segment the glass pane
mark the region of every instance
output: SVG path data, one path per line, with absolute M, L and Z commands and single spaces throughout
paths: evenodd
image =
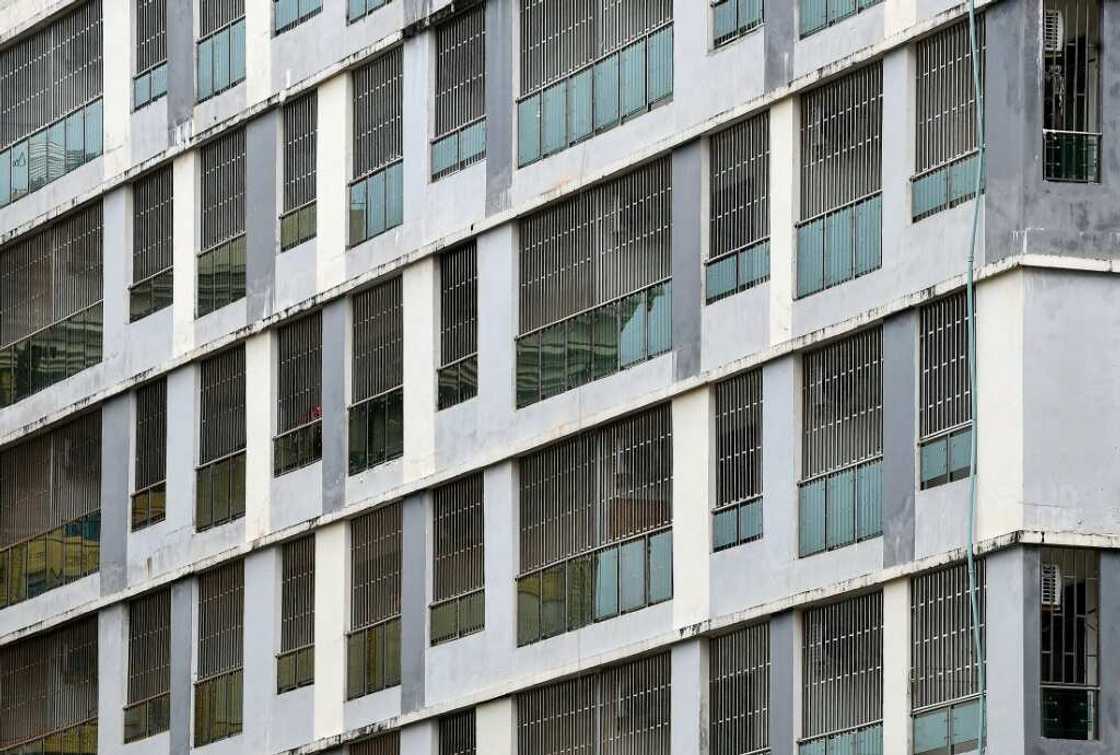
M 298 4 L 297 0 L 276 0 L 274 5 L 275 11 L 275 29 L 280 30 L 284 29 L 295 21 L 298 13 Z
M 245 79 L 245 20 L 240 20 L 231 27 L 230 34 L 230 48 L 229 52 L 230 64 L 230 82 L 234 84 Z
M 649 601 L 652 605 L 672 598 L 672 534 L 670 530 L 649 537 Z
M 802 557 L 825 550 L 825 479 L 819 479 L 801 486 L 799 493 L 799 552 Z
M 226 29 L 213 36 L 213 55 L 214 63 L 213 86 L 216 93 L 228 88 L 230 84 L 230 29 Z
M 566 80 L 545 90 L 542 96 L 542 154 L 547 155 L 562 150 L 567 146 L 567 84 Z
M 614 373 L 618 370 L 619 360 L 619 350 L 617 312 L 617 303 L 611 303 L 596 309 L 593 313 L 593 379 L 598 379 Z
M 78 111 L 67 117 L 65 129 L 65 171 L 70 172 L 85 162 L 84 128 L 84 111 Z
M 368 404 L 362 404 L 349 408 L 349 429 L 348 436 L 349 458 L 349 473 L 352 475 L 366 468 L 368 463 Z
M 459 402 L 459 365 L 439 369 L 437 374 L 438 408 L 444 409 L 452 406 Z
M 713 549 L 717 551 L 736 545 L 738 541 L 738 510 L 733 507 L 716 513 L 713 518 Z
M 0 152 L 0 207 L 9 203 L 11 199 L 11 155 L 10 151 Z
M 800 0 L 800 30 L 801 36 L 805 36 L 824 27 L 827 22 L 827 0 Z
M 938 484 L 945 481 L 947 474 L 947 439 L 943 437 L 922 445 L 920 450 L 921 482 L 923 488 Z
M 459 158 L 458 153 L 459 134 L 456 132 L 435 142 L 432 146 L 431 167 L 433 176 L 438 176 L 457 166 Z
M 571 141 L 575 142 L 590 136 L 593 130 L 593 107 L 592 102 L 593 80 L 593 70 L 589 68 L 571 77 L 568 87 L 568 115 L 570 132 L 569 136 Z
M 707 302 L 712 302 L 736 292 L 737 283 L 736 256 L 732 255 L 706 266 L 706 282 L 705 289 Z
M 364 630 L 366 641 L 366 673 L 367 691 L 379 690 L 386 686 L 385 669 L 386 652 L 385 641 L 385 625 L 381 625 Z
M 386 168 L 386 228 L 398 227 L 403 221 L 403 162 L 398 162 Z
M 622 108 L 622 116 L 625 117 L 643 111 L 646 106 L 646 83 L 645 44 L 644 40 L 622 50 L 620 57 L 621 96 Z
M 167 77 L 168 67 L 166 63 L 152 69 L 150 74 L 151 78 L 151 96 L 153 100 L 167 93 Z
M 665 283 L 650 289 L 647 294 L 648 344 L 648 355 L 652 357 L 670 351 L 672 342 L 671 333 L 671 283 Z
M 368 237 L 373 237 L 385 231 L 386 227 L 385 202 L 385 187 L 386 171 L 381 171 L 366 179 L 367 190 L 367 205 L 366 228 Z
M 594 573 L 592 556 L 584 556 L 571 559 L 567 565 L 567 591 L 568 629 L 573 630 L 593 622 Z
M 566 617 L 565 596 L 566 592 L 565 575 L 565 564 L 560 564 L 541 572 L 541 634 L 542 638 L 550 637 L 566 631 Z
M 230 470 L 227 460 L 212 465 L 212 495 L 213 519 L 216 524 L 222 523 L 229 518 L 230 492 Z
M 358 18 L 365 13 L 365 0 L 349 0 L 348 7 L 348 19 L 353 20 Z
M 860 466 L 856 471 L 857 521 L 857 538 L 861 540 L 881 534 L 882 530 L 881 521 L 881 509 L 882 493 L 881 474 L 882 464 L 880 460 Z
M 945 170 L 941 169 L 916 179 L 912 182 L 912 216 L 916 219 L 924 217 L 944 207 L 947 201 L 947 187 Z
M 618 123 L 619 118 L 619 56 L 615 54 L 596 64 L 594 70 L 594 126 L 597 131 Z
M 455 600 L 438 605 L 431 608 L 431 643 L 435 644 L 443 642 L 455 637 L 458 631 L 457 624 L 457 608 Z
M 826 217 L 824 221 L 824 233 L 825 253 L 824 286 L 828 287 L 850 279 L 853 274 L 853 242 L 852 213 L 851 209 L 844 209 Z
M 132 504 L 132 510 L 131 525 L 134 530 L 145 526 L 148 520 L 148 496 L 146 492 L 133 495 Z
M 277 682 L 278 690 L 285 691 L 293 689 L 296 685 L 295 676 L 295 655 L 291 653 L 279 656 L 277 660 Z
M 619 362 L 622 369 L 646 358 L 646 310 L 643 292 L 626 297 L 619 303 L 620 311 L 620 335 Z
M 595 614 L 595 619 L 599 620 L 618 615 L 618 550 L 614 547 L 596 553 Z
M 952 479 L 962 479 L 968 475 L 970 468 L 972 433 L 971 428 L 966 428 L 951 435 L 948 442 L 949 448 L 949 471 Z
M 619 568 L 620 580 L 620 609 L 625 612 L 645 606 L 646 592 L 645 586 L 646 546 L 644 539 L 639 539 L 620 546 Z
M 739 508 L 739 521 L 740 537 L 744 542 L 763 536 L 763 512 L 762 499 L 743 504 Z
M 951 713 L 951 742 L 954 753 L 962 753 L 974 750 L 978 741 L 979 728 L 980 724 L 979 718 L 980 708 L 978 700 L 953 706 Z
M 460 160 L 465 164 L 478 160 L 485 156 L 486 146 L 486 121 L 483 120 L 460 131 Z
M 541 332 L 541 399 L 548 398 L 558 394 L 567 389 L 566 380 L 566 324 L 562 322 L 545 329 Z
M 385 636 L 386 652 L 385 661 L 386 665 L 385 682 L 386 687 L 399 685 L 401 673 L 401 626 L 399 618 L 385 624 Z
M 358 632 L 347 636 L 348 649 L 347 654 L 347 696 L 351 699 L 361 696 L 365 693 L 365 655 L 366 645 L 364 633 Z
M 392 459 L 400 457 L 403 452 L 403 392 L 399 389 L 389 394 L 386 399 L 386 457 Z
M 151 78 L 149 74 L 144 74 L 134 79 L 133 92 L 134 101 L 133 99 L 134 108 L 139 108 L 148 103 L 151 96 Z
M 518 103 L 518 166 L 523 166 L 540 158 L 541 154 L 540 127 L 540 95 L 535 95 Z
M 477 395 L 477 379 L 478 375 L 477 360 L 477 356 L 463 360 L 460 364 L 460 400 L 463 401 L 473 398 Z
M 854 541 L 855 523 L 855 470 L 848 470 L 828 477 L 826 486 L 827 510 L 826 516 L 827 528 L 827 546 L 832 547 L 846 545 Z
M 87 161 L 99 156 L 102 152 L 103 127 L 102 118 L 102 100 L 98 100 L 86 106 L 84 114 L 85 141 L 85 157 Z
M 736 33 L 737 25 L 736 0 L 726 0 L 720 4 L 713 6 L 713 38 L 717 45 Z
M 213 37 L 199 43 L 197 47 L 197 100 L 202 101 L 213 95 L 214 91 L 213 74 Z
M 45 129 L 28 138 L 28 177 L 29 191 L 33 192 L 45 186 L 47 175 L 47 133 Z
M 467 635 L 481 630 L 485 624 L 485 594 L 482 590 L 470 595 L 462 597 L 458 600 L 459 618 L 459 630 L 461 635 Z
M 948 755 L 949 736 L 948 727 L 948 711 L 943 709 L 917 716 L 913 720 L 914 751 L 915 755 Z
M 517 339 L 517 406 L 523 407 L 540 400 L 540 361 L 539 334 L 534 334 Z
M 540 639 L 540 574 L 534 574 L 518 579 L 517 584 L 518 606 L 518 645 L 523 645 L 535 642 Z
M 350 186 L 350 225 L 349 244 L 355 245 L 367 238 L 365 223 L 366 213 L 366 185 L 364 181 L 358 181 Z
M 876 196 L 864 201 L 855 207 L 856 238 L 855 261 L 855 275 L 861 275 L 881 267 L 881 254 L 882 222 L 881 217 L 882 203 L 881 196 Z
M 798 229 L 797 262 L 798 296 L 804 296 L 822 289 L 824 277 L 823 249 L 824 241 L 824 222 L 819 220 L 802 226 Z
M 575 387 L 588 382 L 591 378 L 591 313 L 586 312 L 569 320 L 567 324 L 567 387 Z
M 649 37 L 647 44 L 648 66 L 648 99 L 651 104 L 672 95 L 673 87 L 673 26 L 668 26 Z

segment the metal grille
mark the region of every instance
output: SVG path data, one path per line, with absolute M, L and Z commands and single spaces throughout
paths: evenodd
M 246 424 L 245 401 L 246 392 L 245 379 L 245 354 L 243 345 L 201 362 L 200 419 L 200 460 L 202 464 L 228 455 L 245 448 Z
M 403 323 L 401 278 L 396 277 L 353 296 L 353 399 L 355 403 L 401 386 L 403 379 Z
M 244 579 L 243 561 L 237 560 L 204 573 L 199 577 L 198 660 L 198 676 L 200 680 L 242 667 L 243 661 Z
M 517 697 L 517 716 L 518 752 L 523 755 L 667 755 L 670 751 L 671 714 L 670 654 L 664 653 L 607 669 L 602 672 L 519 693 Z
M 200 37 L 204 37 L 214 31 L 244 16 L 245 12 L 245 0 L 199 0 Z
M 621 177 L 609 181 L 519 221 L 520 331 L 523 335 L 586 310 L 643 289 L 671 276 L 671 173 L 669 157 L 664 157 Z
M 167 0 L 136 0 L 136 26 L 135 30 L 136 44 L 136 72 L 141 73 L 167 60 L 166 28 Z
M 881 187 L 882 64 L 876 63 L 810 91 L 802 97 L 801 124 L 801 219 L 806 221 L 879 192 Z
M 474 708 L 439 718 L 439 746 L 438 755 L 476 755 L 476 729 L 475 712 Z
M 285 143 L 284 150 L 284 212 L 298 208 L 316 199 L 317 95 L 313 92 L 285 106 L 283 110 Z
M 762 494 L 762 370 L 754 370 L 718 384 L 716 388 L 717 482 L 717 506 L 731 504 Z
M 98 622 L 96 614 L 61 628 L 10 644 L 0 650 L 0 720 L 0 748 L 7 748 L 96 718 L 98 713 Z M 39 741 L 38 746 L 30 745 L 22 752 L 43 752 L 43 743 Z M 91 749 L 81 752 L 96 752 L 96 735 Z
M 435 132 L 438 137 L 485 116 L 485 93 L 484 82 L 485 60 L 485 4 L 480 4 L 438 27 L 436 32 L 437 54 L 436 63 Z
M 281 653 L 312 645 L 314 641 L 315 557 L 315 537 L 310 535 L 284 544 L 282 550 L 281 629 Z
M 1099 684 L 1100 581 L 1099 553 L 1095 550 L 1081 549 L 1043 548 L 1041 554 L 1042 573 L 1041 606 L 1041 680 L 1043 685 L 1095 686 Z
M 202 247 L 204 251 L 245 231 L 245 130 L 242 128 L 231 132 L 202 147 L 201 153 L 202 165 L 202 205 L 201 209 Z
M 484 486 L 482 473 L 477 473 L 436 489 L 434 493 L 433 600 L 440 601 L 482 588 L 484 584 Z
M 882 681 L 882 637 L 883 617 L 882 592 L 877 592 L 806 610 L 804 617 L 802 724 L 802 737 L 811 737 L 835 732 L 882 720 Z
M 166 454 L 166 399 L 167 393 L 166 378 L 161 378 L 138 389 L 136 393 L 135 438 L 136 448 L 134 490 L 141 490 L 165 480 Z
M 967 302 L 965 292 L 961 291 L 925 306 L 921 309 L 919 346 L 921 363 L 920 402 L 920 437 L 925 438 L 970 422 L 971 416 L 970 384 L 968 358 Z
M 803 432 L 802 437 L 803 479 L 881 455 L 883 446 L 882 409 L 882 328 L 875 327 L 806 354 L 803 358 Z
M 102 95 L 102 0 L 89 0 L 37 31 L 23 37 L 0 52 L 0 150 L 53 123 Z
M 441 364 L 446 365 L 477 352 L 477 256 L 476 245 L 473 241 L 440 256 L 441 282 Z
M 765 112 L 711 137 L 711 180 L 710 237 L 709 260 L 748 246 L 769 236 L 769 113 Z
M 662 405 L 576 436 L 519 459 L 520 563 L 522 574 L 603 545 L 664 527 L 672 521 L 672 458 L 671 415 L 668 405 Z
M 322 375 L 321 356 L 321 313 L 317 312 L 278 329 L 278 430 L 282 432 L 316 421 L 321 417 L 321 379 Z
M 916 142 L 916 169 L 919 174 L 977 150 L 978 140 L 969 25 L 966 20 L 919 41 L 916 46 L 917 127 Z M 980 82 L 984 81 L 985 24 L 982 16 L 977 19 L 977 33 L 979 50 Z
M 978 671 L 972 637 L 968 569 L 964 562 L 912 578 L 911 584 L 911 675 L 912 707 L 916 710 L 968 697 L 979 692 Z M 978 602 L 982 638 L 985 633 L 985 606 L 986 584 L 983 561 L 977 561 Z
M 1043 124 L 1045 149 L 1044 176 L 1050 180 L 1099 181 L 1101 126 L 1101 17 L 1102 3 L 1098 0 L 1045 0 L 1043 14 Z
M 164 588 L 129 602 L 128 704 L 138 703 L 169 692 L 170 686 L 170 650 L 171 588 Z
M 711 755 L 742 755 L 767 751 L 769 746 L 769 679 L 771 663 L 768 622 L 742 628 L 731 633 L 712 638 L 709 643 L 710 707 L 710 737 Z
M 401 47 L 397 47 L 355 70 L 353 76 L 354 98 L 354 177 L 358 178 L 386 166 L 402 156 L 402 103 L 403 83 Z
M 355 743 L 349 747 L 349 755 L 400 755 L 400 740 L 398 731 L 392 731 L 381 735 Z
M 168 164 L 136 181 L 133 186 L 133 283 L 138 283 L 171 267 L 173 258 L 173 179 L 172 166 Z
M 401 503 L 397 501 L 380 507 L 369 513 L 353 519 L 351 523 L 351 568 L 352 592 L 351 629 L 356 630 L 399 615 L 401 603 L 401 558 L 402 538 Z

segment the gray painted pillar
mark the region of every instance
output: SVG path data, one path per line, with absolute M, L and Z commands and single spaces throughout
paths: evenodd
M 101 409 L 101 508 L 100 583 L 102 595 L 109 595 L 124 589 L 127 585 L 127 551 L 130 517 L 129 493 L 131 393 L 126 393 L 103 403 Z
M 170 755 L 188 755 L 191 749 L 193 694 L 192 678 L 194 590 L 195 584 L 193 580 L 188 579 L 172 583 L 171 591 L 170 716 L 169 727 Z
M 513 34 L 514 0 L 492 0 L 486 4 L 486 58 L 485 63 L 486 133 L 486 198 L 485 211 L 488 216 L 509 208 L 510 204 L 509 192 L 514 166 L 515 145 L 513 73 L 514 67 Z
M 281 120 L 281 110 L 276 108 L 249 122 L 246 133 L 246 277 L 247 318 L 251 322 L 271 314 L 274 299 L 275 259 L 278 248 L 277 174 L 278 154 L 277 144 Z
M 166 38 L 168 62 L 167 124 L 169 132 L 191 119 L 193 113 L 195 68 L 194 59 L 194 2 L 169 2 L 167 6 Z M 178 141 L 173 137 L 171 143 Z
M 671 646 L 671 746 L 670 751 L 672 755 L 705 755 L 709 752 L 708 741 L 709 702 L 708 687 L 708 641 L 704 638 L 697 638 Z
M 771 664 L 770 669 L 770 702 L 768 711 L 770 736 L 770 751 L 775 754 L 796 752 L 797 735 L 799 728 L 795 703 L 799 696 L 798 670 L 800 661 L 796 618 L 792 610 L 771 616 L 769 624 Z
M 1026 706 L 1038 705 L 1037 674 L 1038 658 L 1031 662 L 1026 654 L 1029 649 L 1031 656 L 1037 653 L 1037 621 L 1028 607 L 1033 602 L 1027 595 L 1037 595 L 1037 587 L 1032 591 L 1028 586 L 1038 583 L 1038 552 L 1021 548 L 1012 548 L 986 556 L 986 609 L 987 715 L 988 752 L 994 755 L 1005 753 L 1026 753 L 1024 735 Z M 1024 635 L 1024 629 L 1034 626 L 1034 646 Z M 1032 684 L 1034 688 L 1033 697 L 1029 694 Z M 1037 710 L 1030 714 L 1037 720 Z
M 346 339 L 348 334 L 347 297 L 329 302 L 322 311 L 322 471 L 322 504 L 323 514 L 340 510 L 345 505 L 345 490 L 348 468 L 347 451 L 348 431 L 346 397 Z
M 702 240 L 701 217 L 705 142 L 696 140 L 672 152 L 671 160 L 671 206 L 672 340 L 674 359 L 674 377 L 678 380 L 694 376 L 699 373 L 701 350 L 701 324 L 703 301 L 700 252 Z
M 915 403 L 916 389 L 916 358 L 917 310 L 909 310 L 885 321 L 882 332 L 883 432 L 882 513 L 884 568 L 913 561 L 915 540 L 914 528 L 916 479 L 915 460 L 916 417 Z
M 427 576 L 426 525 L 430 494 L 426 492 L 407 497 L 402 505 L 401 638 L 401 712 L 407 713 L 423 708 L 425 701 L 425 654 L 427 643 L 426 619 L 427 607 Z
M 765 92 L 786 86 L 793 78 L 795 55 L 795 44 L 798 38 L 796 14 L 796 2 L 772 2 L 765 5 L 765 22 L 762 32 L 765 36 L 764 81 Z

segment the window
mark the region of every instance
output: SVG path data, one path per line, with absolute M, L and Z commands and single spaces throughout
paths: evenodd
M 351 475 L 403 456 L 403 320 L 401 302 L 401 279 L 397 277 L 369 289 L 353 297 L 352 384 L 352 404 L 349 409 L 349 471 Z
M 663 405 L 578 435 L 519 459 L 520 563 L 521 576 L 517 580 L 518 606 L 518 645 L 528 644 L 672 598 L 672 458 L 671 417 L 668 405 Z
M 244 0 L 199 0 L 200 39 L 197 44 L 197 101 L 201 102 L 223 92 L 244 80 L 246 75 L 245 60 L 245 17 Z
M 769 624 L 763 623 L 742 628 L 727 634 L 714 637 L 709 641 L 709 665 L 710 685 L 709 702 L 711 755 L 737 755 L 769 751 L 769 693 L 770 657 Z
M 356 245 L 401 224 L 403 220 L 403 178 L 402 99 L 403 81 L 401 48 L 397 47 L 379 56 L 353 73 L 354 108 L 354 180 L 350 185 L 350 245 Z
M 0 607 L 13 605 L 97 572 L 99 568 L 101 519 L 101 415 L 96 411 L 0 452 L 0 538 Z
M 444 409 L 475 397 L 478 391 L 477 324 L 477 259 L 476 244 L 471 242 L 440 256 L 440 283 L 441 287 L 440 310 L 440 336 L 441 366 L 438 372 L 438 409 Z
M 913 708 L 913 738 L 915 755 L 950 755 L 977 751 L 980 709 L 978 668 L 973 642 L 968 567 L 963 562 L 911 579 L 911 697 Z M 984 636 L 985 585 L 983 561 L 976 561 L 980 635 Z
M 312 534 L 282 545 L 281 622 L 281 648 L 277 660 L 278 694 L 314 683 L 315 560 L 315 538 Z
M 486 150 L 485 67 L 485 4 L 480 4 L 439 26 L 436 31 L 437 55 L 436 59 L 435 138 L 432 144 L 432 180 L 446 176 L 484 158 Z
M 245 514 L 245 446 L 246 424 L 245 401 L 245 353 L 242 345 L 201 362 L 200 429 L 200 465 L 197 470 L 196 529 L 200 531 L 237 519 Z
M 434 542 L 433 547 L 433 604 L 431 610 L 431 641 L 433 645 L 481 631 L 485 623 L 484 572 L 484 486 L 482 473 L 478 472 L 434 490 L 433 513 Z
M 770 269 L 769 224 L 769 114 L 765 112 L 712 137 L 710 144 L 710 215 L 709 254 L 706 266 L 706 302 L 710 303 L 769 280 Z
M 876 592 L 807 610 L 804 615 L 802 667 L 802 738 L 799 749 L 800 755 L 831 755 L 835 753 L 883 753 L 882 737 L 883 655 L 882 639 L 883 619 L 882 592 Z
M 133 81 L 133 108 L 138 109 L 167 94 L 168 74 L 166 30 L 167 16 L 167 0 L 136 0 L 135 15 L 135 50 L 136 72 Z
M 759 27 L 763 22 L 763 0 L 715 0 L 711 3 L 713 18 L 713 46 L 719 47 L 730 43 L 749 32 Z
M 88 0 L 56 18 L 45 26 L 21 37 L 0 52 L 0 207 L 16 201 L 101 155 L 103 142 L 102 71 L 102 0 Z
M 921 488 L 925 489 L 968 477 L 970 472 L 972 426 L 966 292 L 962 291 L 922 307 L 920 311 L 920 402 L 919 413 Z
M 134 742 L 168 730 L 170 714 L 170 654 L 171 588 L 166 587 L 129 602 L 128 667 L 128 698 L 124 713 L 124 743 Z
M 202 250 L 198 257 L 198 316 L 202 316 L 245 297 L 245 225 L 246 211 L 245 188 L 245 132 L 243 128 L 230 132 L 201 148 L 202 167 L 201 210 Z
M 297 26 L 320 12 L 323 0 L 273 0 L 274 18 L 274 33 L 278 35 Z
M 102 361 L 102 205 L 98 201 L 27 237 L 18 239 L 0 250 L 0 406 L 11 405 Z
M 131 526 L 133 531 L 164 521 L 166 502 L 166 481 L 167 389 L 166 378 L 162 377 L 136 390 L 135 396 L 135 432 L 134 492 L 131 497 Z
M 79 621 L 7 645 L 0 649 L 0 686 L 5 692 L 0 698 L 0 748 L 7 752 L 40 753 L 97 753 L 98 681 L 98 621 L 95 613 Z
M 520 75 L 521 97 L 517 102 L 518 134 L 518 166 L 525 166 L 645 112 L 658 103 L 671 98 L 673 91 L 673 33 L 671 0 L 624 0 L 602 4 L 594 2 L 571 3 L 567 0 L 520 0 Z
M 133 185 L 133 231 L 132 284 L 130 288 L 130 321 L 134 322 L 172 304 L 173 288 L 173 168 L 169 164 L 137 180 Z
M 671 683 L 670 655 L 663 653 L 590 674 L 520 693 L 516 695 L 518 752 L 522 755 L 550 755 L 554 753 L 641 753 L 645 755 L 667 755 L 670 751 L 671 713 L 670 709 Z
M 445 716 L 439 718 L 439 744 L 438 755 L 476 755 L 476 727 L 475 712 L 474 708 Z
M 584 192 L 519 221 L 520 334 L 517 340 L 517 406 L 523 407 L 628 368 L 671 350 L 671 161 L 666 157 Z
M 1094 740 L 1098 738 L 1100 682 L 1099 668 L 1100 604 L 1100 565 L 1098 551 L 1057 548 L 1042 548 L 1041 553 L 1040 616 L 1040 657 L 1042 712 L 1042 736 L 1046 738 L 1074 740 Z
M 285 106 L 283 110 L 284 134 L 284 181 L 283 192 L 284 212 L 280 219 L 282 251 L 292 248 L 315 236 L 317 232 L 316 202 L 317 194 L 316 162 L 317 158 L 317 94 L 313 92 Z
M 352 744 L 349 748 L 350 755 L 400 755 L 400 747 L 399 731 L 392 731 Z
M 1102 4 L 1100 0 L 1044 0 L 1042 37 L 1043 119 L 1044 179 L 1053 181 L 1100 182 L 1101 136 L 1101 16 Z
M 803 297 L 881 268 L 882 218 L 881 184 L 882 66 L 878 62 L 802 95 L 801 115 L 801 221 L 797 227 L 797 296 Z
M 803 357 L 802 478 L 799 488 L 800 524 L 800 556 L 806 556 L 881 535 L 881 466 L 883 445 L 881 329 L 876 327 L 808 353 Z
M 316 312 L 278 329 L 278 434 L 274 440 L 274 474 L 278 476 L 318 461 L 322 458 L 321 395 L 322 372 L 321 355 L 321 312 Z
M 372 13 L 376 10 L 391 2 L 391 0 L 347 0 L 347 19 L 348 23 L 356 21 Z
M 974 198 L 979 160 L 979 144 L 969 22 L 965 20 L 916 43 L 916 175 L 911 179 L 912 195 L 912 217 L 916 221 Z M 983 16 L 977 16 L 977 40 L 979 55 L 979 76 L 982 87 L 984 82 L 985 40 Z
M 244 574 L 243 561 L 237 560 L 208 571 L 198 578 L 199 602 L 198 625 L 198 665 L 194 693 L 194 746 L 198 747 L 240 734 L 242 730 L 243 708 L 243 669 Z
M 350 535 L 352 595 L 351 602 L 351 630 L 347 637 L 348 669 L 347 699 L 352 699 L 400 684 L 400 636 L 402 536 L 401 504 L 399 501 L 384 505 L 351 521 Z
M 800 0 L 800 36 L 803 38 L 856 14 L 883 1 L 881 0 Z
M 713 524 L 713 549 L 717 551 L 761 538 L 763 531 L 762 469 L 762 370 L 756 369 L 716 385 L 717 500 Z

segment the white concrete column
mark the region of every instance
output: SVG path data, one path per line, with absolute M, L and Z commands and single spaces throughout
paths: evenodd
M 769 111 L 770 125 L 770 247 L 769 317 L 771 345 L 782 342 L 790 338 L 792 317 L 792 303 L 796 289 L 796 239 L 795 224 L 799 217 L 800 123 L 800 110 L 798 97 L 789 97 L 774 104 Z
M 914 73 L 911 48 L 907 45 L 892 51 L 883 58 L 883 97 L 882 104 L 883 122 L 881 147 L 882 155 L 881 181 L 882 197 L 882 240 L 883 268 L 896 270 L 906 263 L 905 257 L 913 252 L 900 241 L 911 222 L 910 179 L 914 169 L 915 115 Z
M 910 582 L 907 577 L 884 584 L 883 592 L 883 753 L 910 753 L 911 724 L 910 683 Z
M 516 594 L 513 583 L 518 572 L 519 532 L 518 480 L 516 462 L 507 461 L 486 469 L 484 473 L 484 528 L 486 539 L 484 550 L 485 600 L 485 632 L 492 639 L 494 648 L 516 648 Z M 501 655 L 503 668 L 509 664 L 509 653 Z
M 438 364 L 438 329 L 435 318 L 438 283 L 437 258 L 431 256 L 406 267 L 402 277 L 402 300 L 404 331 L 403 379 L 404 425 L 404 476 L 407 481 L 433 472 L 435 468 L 435 440 L 436 383 L 435 374 Z
M 103 235 L 106 252 L 103 256 L 102 278 L 103 308 L 103 363 L 123 362 L 126 366 L 130 358 L 130 345 L 126 336 L 129 320 L 129 296 L 128 287 L 131 281 L 132 226 L 131 191 L 128 187 L 120 187 L 104 196 L 102 207 L 103 219 Z M 127 366 L 121 371 L 131 375 L 131 371 Z
M 901 32 L 916 23 L 918 17 L 917 0 L 887 0 L 884 9 L 884 37 L 890 37 Z
M 405 94 L 402 104 L 402 120 L 408 126 L 403 130 L 402 139 L 404 162 L 403 193 L 403 234 L 410 246 L 418 245 L 428 238 L 425 232 L 426 219 L 433 213 L 426 200 L 430 179 L 430 155 L 429 136 L 432 132 L 432 98 L 428 93 L 433 91 L 434 81 L 435 34 L 418 34 L 407 39 L 402 50 L 402 65 Z
M 484 752 L 488 755 L 516 755 L 516 709 L 512 696 L 480 704 L 476 709 L 476 739 L 480 746 L 480 752 Z
M 103 609 L 96 614 L 98 629 L 97 663 L 98 667 L 98 752 L 118 752 L 123 745 L 123 708 L 127 701 L 127 603 L 118 603 Z
M 245 620 L 243 670 L 244 689 L 243 693 L 244 729 L 240 739 L 244 752 L 272 752 L 271 738 L 274 727 L 271 717 L 276 688 L 276 672 L 275 653 L 279 646 L 278 634 L 280 611 L 280 557 L 278 548 L 269 548 L 251 553 L 244 561 L 244 606 Z
M 516 224 L 509 223 L 480 236 L 477 243 L 478 293 L 478 381 L 479 427 L 483 438 L 503 437 L 514 419 L 515 393 L 515 362 L 514 339 L 517 328 L 518 289 L 516 259 Z
M 197 462 L 199 393 L 198 388 L 198 366 L 191 364 L 171 372 L 167 379 L 167 421 L 166 520 L 162 525 L 168 533 L 180 530 L 193 531 L 195 506 L 196 480 L 195 466 Z
M 316 170 L 317 174 L 317 273 L 316 290 L 321 291 L 343 282 L 345 276 L 345 257 L 347 246 L 349 221 L 347 187 L 351 175 L 352 151 L 350 130 L 351 116 L 351 79 L 349 75 L 340 75 L 331 78 L 317 87 L 318 133 Z
M 131 160 L 130 140 L 132 107 L 131 96 L 134 45 L 130 42 L 133 38 L 132 23 L 132 13 L 135 3 L 129 2 L 105 2 L 102 6 L 102 24 L 103 48 L 106 52 L 102 59 L 103 73 L 103 135 L 104 173 L 106 178 L 120 174 L 130 166 Z M 111 50 L 122 54 L 108 54 Z
M 200 236 L 198 178 L 200 167 L 199 152 L 191 149 L 175 159 L 173 165 L 173 305 L 173 352 L 177 355 L 191 350 L 195 344 L 195 295 L 197 268 L 196 258 Z
M 671 755 L 706 755 L 708 751 L 708 684 L 707 639 L 697 638 L 673 646 L 671 652 L 671 747 Z
M 246 84 L 247 104 L 252 105 L 267 99 L 272 91 L 272 28 L 274 0 L 245 0 L 246 46 Z
M 438 720 L 430 719 L 403 728 L 400 733 L 400 755 L 438 755 Z
M 314 737 L 319 738 L 340 734 L 343 730 L 346 671 L 346 630 L 348 626 L 349 586 L 348 522 L 338 521 L 315 530 L 315 638 Z
M 274 433 L 275 377 L 272 330 L 266 330 L 245 340 L 246 388 L 246 421 L 248 431 L 246 437 L 246 484 L 245 535 L 247 540 L 252 540 L 269 532 L 271 528 L 272 437 Z
M 713 391 L 706 386 L 674 398 L 672 405 L 672 441 L 674 481 L 673 527 L 673 618 L 675 627 L 688 626 L 708 618 L 710 611 L 711 518 L 710 510 L 713 492 L 712 442 L 714 437 Z

